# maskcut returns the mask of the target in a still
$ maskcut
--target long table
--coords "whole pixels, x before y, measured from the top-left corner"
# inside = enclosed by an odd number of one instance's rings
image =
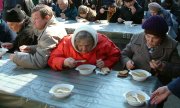
[[[105,76],[103,75],[98,75],[94,73],[90,75],[86,76],[80,75],[77,71],[73,70],[75,69],[62,71],[63,72],[54,71],[49,68],[38,70],[26,69],[16,66],[13,62],[8,59],[8,53],[0,60],[0,107],[7,107],[12,108],[16,107],[27,108],[135,108],[128,104],[125,100],[123,96],[124,93],[130,90],[141,90],[146,92],[149,96],[159,83],[156,77],[149,77],[146,81],[140,82],[135,81],[129,76],[126,78],[121,78],[117,77],[117,71],[113,71],[109,74]],[[49,94],[49,90],[56,84],[65,84],[63,83],[75,85],[71,95],[69,97],[62,99],[58,99],[53,97]],[[144,108],[149,105],[147,104],[139,108]]]
[[[120,49],[123,49],[127,43],[128,43],[130,39],[134,34],[138,34],[143,32],[143,29],[142,29],[140,24],[138,24],[130,26],[125,26],[124,24],[114,23],[109,23],[101,24],[93,22],[89,22],[81,23],[71,20],[63,22],[59,22],[65,27],[68,34],[70,34],[74,32],[74,30],[80,26],[85,25],[89,25],[91,26],[100,33],[104,34],[110,38]]]

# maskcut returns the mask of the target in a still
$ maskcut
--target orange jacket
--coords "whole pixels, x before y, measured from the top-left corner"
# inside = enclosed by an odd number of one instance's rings
[[[63,70],[63,64],[65,59],[71,57],[75,59],[76,60],[86,60],[86,62],[84,63],[77,63],[77,66],[83,64],[89,64],[96,65],[96,60],[101,59],[102,59],[107,67],[112,68],[112,67],[116,62],[120,60],[121,51],[120,50],[111,40],[104,35],[100,34],[98,34],[98,42],[95,48],[90,52],[83,54],[80,53],[76,51],[72,45],[71,40],[71,35],[66,36],[59,42],[58,46],[54,49],[50,55],[50,57],[48,61],[48,64],[52,69],[57,70]]]

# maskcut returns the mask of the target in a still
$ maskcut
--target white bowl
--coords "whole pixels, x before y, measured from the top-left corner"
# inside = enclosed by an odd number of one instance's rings
[[[108,23],[108,20],[99,20],[100,25],[101,24],[105,24]]]
[[[58,84],[54,86],[50,89],[49,93],[54,96],[58,98],[64,98],[68,96],[69,96],[72,91],[74,87],[73,85],[67,84]]]
[[[66,20],[60,17],[55,18],[60,22],[64,22]]]
[[[151,73],[148,72],[148,71],[140,69],[136,69],[134,70],[130,70],[129,74],[132,75],[132,78],[137,81],[142,81],[146,80],[150,75],[151,77]]]
[[[127,26],[131,26],[132,22],[133,21],[124,21],[123,23]]]
[[[84,23],[88,22],[86,19],[80,18],[75,19],[78,20],[76,21],[80,23]]]
[[[1,57],[9,50],[7,48],[0,48],[0,57]]]
[[[139,90],[135,91],[129,91],[124,94],[124,97],[125,99],[128,103],[129,104],[133,106],[141,106],[146,103],[146,100],[147,102],[150,98],[145,92],[141,91],[137,91]],[[137,98],[133,96],[135,95],[132,94],[136,94],[137,96]],[[138,97],[139,101],[137,99]]]
[[[94,69],[96,68],[96,66],[89,64],[84,64],[79,66],[75,69],[79,71],[81,75],[88,75],[92,73],[93,73]]]

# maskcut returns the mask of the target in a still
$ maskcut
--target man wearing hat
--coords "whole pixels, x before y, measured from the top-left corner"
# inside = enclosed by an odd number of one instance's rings
[[[12,43],[6,42],[2,44],[2,46],[9,49],[11,51],[9,52],[20,51],[19,47],[23,45],[33,45],[37,44],[37,36],[35,36],[35,33],[31,23],[30,18],[24,13],[25,12],[21,10],[21,6],[19,5],[16,6],[16,7],[9,10],[8,9],[6,13],[5,20],[6,20],[8,25],[11,29],[13,31],[17,33],[17,35],[15,39]]]
[[[126,21],[133,21],[133,23],[137,24],[141,24],[143,16],[144,16],[144,11],[142,7],[138,4],[136,0],[123,0],[123,4],[121,8],[120,14],[118,20],[119,23],[121,23],[125,20]]]
[[[53,11],[52,11],[51,7],[50,7],[46,5],[40,4],[41,5],[37,5],[33,8],[32,17],[33,26],[38,30],[38,37],[37,41],[38,41],[37,45],[27,45],[25,44],[19,47],[21,52],[16,52],[15,54],[11,54],[10,57],[11,60],[16,64],[24,68],[38,69],[43,68],[47,66],[47,61],[51,52],[52,49],[56,47],[56,45],[60,39],[67,35],[65,28],[57,21],[53,15]]]
[[[123,66],[127,69],[143,69],[148,71],[153,74],[151,75],[156,75],[162,83],[162,84],[166,84],[170,82],[173,77],[176,77],[180,75],[180,73],[176,71],[174,71],[173,70],[170,64],[174,64],[180,66],[180,57],[178,54],[178,49],[179,45],[178,42],[169,37],[166,33],[168,32],[168,26],[165,20],[160,16],[152,16],[143,23],[142,28],[144,29],[144,33],[134,35],[129,43],[126,47],[122,52],[122,56]],[[169,71],[170,66],[172,70],[172,71]]]

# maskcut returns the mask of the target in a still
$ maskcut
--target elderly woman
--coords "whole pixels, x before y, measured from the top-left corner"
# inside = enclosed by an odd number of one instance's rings
[[[10,52],[16,51],[20,51],[19,47],[23,45],[33,45],[37,44],[37,35],[36,37],[35,32],[32,26],[30,19],[24,12],[24,11],[21,10],[21,6],[19,5],[16,6],[16,7],[12,9],[7,11],[7,13],[5,17],[5,21],[6,20],[8,25],[13,31],[17,33],[17,35],[15,39],[12,43],[7,42],[2,44],[2,46],[7,48],[11,51]]]
[[[122,56],[123,66],[128,69],[143,69],[148,71],[157,76],[163,84],[167,84],[173,77],[176,77],[180,75],[180,73],[178,72],[174,72],[173,69],[169,72],[169,67],[171,70],[172,65],[169,64],[175,64],[179,66],[180,66],[180,57],[178,54],[179,49],[178,51],[179,46],[177,41],[174,40],[168,36],[166,34],[168,30],[168,26],[165,20],[160,16],[152,16],[143,23],[142,28],[144,29],[144,33],[133,36],[130,42],[122,52]]]
[[[148,7],[149,10],[147,11],[144,17],[144,18],[143,22],[152,16],[157,15],[159,15],[163,17],[167,23],[169,27],[169,31],[168,33],[171,37],[175,39],[177,36],[176,34],[177,30],[177,23],[173,18],[172,20],[171,14],[170,12],[164,9],[163,10],[163,6],[162,8],[158,3],[154,2],[153,2],[149,4]]]
[[[124,21],[133,21],[133,23],[137,24],[141,24],[144,13],[143,8],[135,1],[137,0],[123,0],[123,4],[121,8],[120,13],[117,20],[118,20],[119,23],[122,23]]]
[[[109,3],[109,4],[106,9],[106,7],[102,7],[97,14],[96,19],[97,20],[108,20],[108,22],[115,23],[117,22],[118,17],[120,13],[120,7],[119,9],[113,1],[112,3]]]
[[[108,38],[104,35],[97,33],[92,27],[88,26],[80,26],[82,27],[76,29],[74,33],[75,34],[69,35],[67,36],[62,39],[58,45],[52,52],[48,61],[48,64],[52,69],[57,70],[62,70],[68,68],[73,68],[79,65],[84,64],[91,64],[95,65],[100,68],[106,67],[111,68],[115,65],[115,64],[120,58],[120,49]],[[81,63],[75,61],[78,60],[85,60],[85,62]]]
[[[96,11],[91,9],[91,8],[84,5],[80,5],[82,6],[79,6],[78,11],[78,13],[80,17],[75,18],[77,19],[78,18],[82,18],[87,20],[90,21],[95,21],[96,17]]]

